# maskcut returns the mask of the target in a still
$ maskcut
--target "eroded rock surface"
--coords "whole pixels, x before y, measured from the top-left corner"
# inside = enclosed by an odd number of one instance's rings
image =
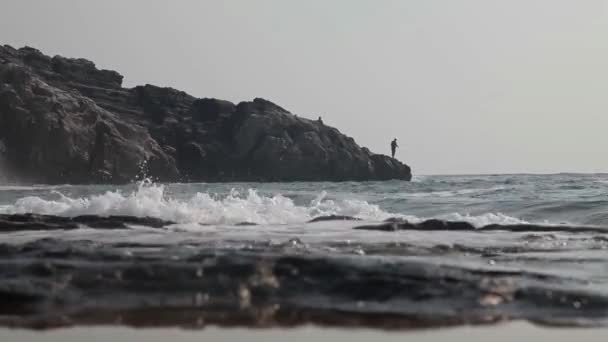
[[[334,128],[319,122],[299,117],[269,101],[261,99],[236,104],[216,99],[199,99],[178,90],[147,85],[128,89],[122,87],[123,76],[114,71],[100,70],[89,60],[47,56],[32,48],[15,49],[9,46],[0,46],[0,160],[4,168],[21,180],[50,183],[124,183],[144,174],[162,181],[326,181],[412,179],[409,166],[387,156],[374,154]]]

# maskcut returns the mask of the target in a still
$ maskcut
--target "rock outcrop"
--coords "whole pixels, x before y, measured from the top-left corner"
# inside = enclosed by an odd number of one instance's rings
[[[161,181],[326,181],[412,179],[409,167],[387,156],[372,154],[368,149],[359,147],[353,139],[324,124],[296,116],[272,102],[261,99],[236,104],[216,99],[199,99],[178,90],[147,85],[128,89],[122,87],[123,76],[114,71],[100,70],[89,60],[47,56],[32,48],[15,49],[9,46],[0,46],[0,161],[4,169],[18,175],[21,180],[50,183],[124,183],[144,174]]]

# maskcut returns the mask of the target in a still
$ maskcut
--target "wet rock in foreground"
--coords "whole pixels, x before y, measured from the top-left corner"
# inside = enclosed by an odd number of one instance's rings
[[[404,329],[461,324],[476,324],[519,319],[559,324],[602,323],[608,316],[608,296],[592,291],[579,281],[560,277],[519,271],[448,266],[417,260],[335,255],[314,256],[303,254],[276,253],[271,250],[254,252],[224,250],[190,245],[186,248],[171,246],[165,250],[134,245],[75,242],[46,239],[24,245],[0,248],[0,325],[41,329],[61,326],[101,324],[121,324],[140,327],[169,326],[201,328],[207,325],[259,327],[284,327],[308,324]]]
[[[322,216],[316,217],[309,221],[307,222],[310,223],[320,222],[329,221],[361,221],[361,219],[354,217],[350,216],[338,215],[330,215],[328,216]]]
[[[147,217],[121,216],[106,216],[88,215],[72,217],[65,217],[48,215],[28,214],[16,214],[12,215],[0,214],[0,232],[9,232],[33,230],[49,231],[50,230],[71,230],[80,228],[84,226],[92,228],[103,229],[127,229],[131,225],[137,225],[155,228],[159,228],[173,224],[173,222],[155,218]]]
[[[416,223],[409,222],[401,219],[391,218],[382,223],[353,227],[357,230],[383,231],[387,232],[398,231],[416,230],[423,231],[471,231],[475,232],[496,231],[525,232],[562,232],[585,233],[593,233],[608,234],[608,228],[604,227],[588,226],[549,225],[523,224],[494,224],[488,225],[478,228],[472,224],[467,222],[451,221],[432,219]]]

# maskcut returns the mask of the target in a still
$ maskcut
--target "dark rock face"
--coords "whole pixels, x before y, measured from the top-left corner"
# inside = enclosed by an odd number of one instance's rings
[[[408,166],[386,156],[373,154],[365,148],[359,147],[353,139],[322,123],[298,117],[273,103],[260,99],[235,105],[227,101],[212,99],[198,99],[178,90],[147,85],[130,89],[122,88],[122,76],[114,71],[98,70],[91,61],[47,56],[32,48],[14,49],[8,46],[0,47],[0,160],[3,168],[11,170],[23,180],[52,183],[129,182],[142,173],[162,181],[326,181],[411,179],[411,172]]]

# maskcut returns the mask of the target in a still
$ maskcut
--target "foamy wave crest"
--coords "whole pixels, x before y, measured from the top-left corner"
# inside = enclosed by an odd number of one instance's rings
[[[317,216],[336,215],[354,216],[367,220],[381,220],[394,216],[381,210],[377,205],[373,205],[364,201],[352,200],[333,201],[326,198],[327,194],[323,192],[307,206],[298,206],[290,199],[281,195],[267,196],[259,195],[257,191],[251,189],[243,194],[233,190],[227,196],[216,196],[205,193],[197,193],[187,200],[177,200],[168,196],[163,185],[142,182],[135,191],[125,195],[120,191],[109,191],[103,194],[82,198],[71,198],[57,191],[53,192],[59,199],[49,200],[34,196],[18,199],[15,204],[1,207],[0,213],[11,214],[33,213],[63,216],[94,215],[123,215],[143,217],[149,216],[181,223],[224,224],[234,224],[242,222],[250,222],[260,224],[284,224],[305,222]]]
[[[428,220],[434,219],[451,222],[467,222],[477,228],[482,228],[482,227],[494,224],[503,225],[507,225],[528,224],[529,222],[513,217],[500,213],[486,213],[478,215],[463,214],[457,213],[452,213],[448,214],[445,214],[432,217],[420,217],[408,215],[393,215],[392,218],[400,218],[412,223],[421,223]]]
[[[478,228],[493,224],[508,225],[525,224],[529,223],[529,222],[500,213],[487,213],[480,215],[464,215],[457,213],[451,213],[453,214],[443,215],[437,218],[447,221],[462,221],[467,222]]]
[[[488,213],[476,216],[455,213],[430,217],[418,217],[410,215],[389,213],[384,211],[378,206],[362,200],[333,200],[327,198],[327,193],[323,191],[306,206],[296,205],[293,200],[279,194],[268,196],[260,195],[256,190],[250,189],[244,193],[233,190],[227,195],[222,196],[198,192],[188,199],[180,200],[172,198],[168,195],[164,185],[155,184],[144,180],[133,192],[126,194],[119,190],[82,198],[72,198],[57,191],[52,192],[58,199],[51,200],[33,196],[21,198],[12,205],[0,206],[0,214],[19,214],[32,213],[62,216],[97,215],[101,216],[118,215],[159,218],[179,223],[216,224],[234,224],[245,222],[260,224],[290,224],[306,222],[315,217],[333,215],[350,216],[369,221],[380,221],[390,218],[400,218],[415,223],[434,218],[449,221],[466,221],[479,228],[491,224],[501,224],[505,225],[526,223],[528,222],[499,213]]]

